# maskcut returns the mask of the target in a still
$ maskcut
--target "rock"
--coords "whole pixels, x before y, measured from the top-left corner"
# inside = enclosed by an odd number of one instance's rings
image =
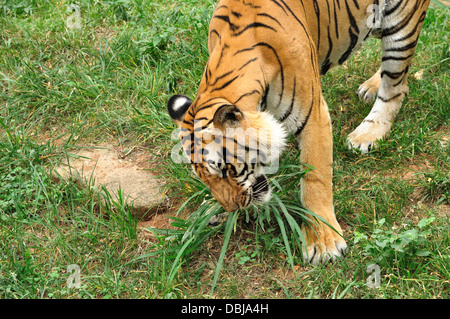
[[[85,185],[94,185],[100,189],[103,185],[108,191],[114,200],[117,200],[120,188],[122,196],[129,206],[133,208],[133,212],[141,218],[156,214],[160,211],[164,211],[164,207],[167,203],[163,189],[164,183],[159,180],[148,170],[150,156],[141,153],[137,155],[132,154],[134,149],[124,152],[117,151],[112,145],[103,145],[84,149],[71,153],[74,155],[64,160],[62,164],[56,168],[54,173],[60,178],[67,179],[72,178],[79,181]]]

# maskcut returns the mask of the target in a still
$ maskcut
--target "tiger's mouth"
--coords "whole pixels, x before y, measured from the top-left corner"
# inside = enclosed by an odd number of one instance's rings
[[[265,203],[270,200],[271,195],[271,191],[268,180],[265,175],[259,175],[256,179],[252,185],[246,189],[240,192],[236,197],[234,201],[230,202],[225,202],[220,200],[220,198],[216,197],[221,205],[227,212],[231,212],[240,209],[244,209],[252,205],[261,205]]]

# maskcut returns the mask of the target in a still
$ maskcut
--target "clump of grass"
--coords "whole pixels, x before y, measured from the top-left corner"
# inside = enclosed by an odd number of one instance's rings
[[[4,121],[0,119],[0,128],[4,129],[6,138],[0,141],[0,178],[2,184],[0,188],[0,213],[17,214],[23,214],[25,217],[37,211],[39,207],[52,197],[58,197],[59,189],[48,187],[49,177],[44,168],[47,158],[54,156],[54,149],[48,144],[37,144],[27,137],[25,133],[20,131],[20,129],[12,129],[6,125]]]

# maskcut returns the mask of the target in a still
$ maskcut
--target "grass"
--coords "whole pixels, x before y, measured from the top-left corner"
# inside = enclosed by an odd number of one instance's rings
[[[342,68],[334,69],[321,80],[333,121],[334,143],[334,191],[336,212],[350,247],[347,257],[333,264],[313,267],[301,261],[301,242],[297,226],[304,214],[297,202],[299,180],[303,174],[296,166],[298,153],[292,144],[283,156],[280,173],[271,181],[278,194],[266,208],[258,212],[252,210],[231,214],[223,226],[205,227],[208,217],[221,211],[187,166],[171,162],[173,124],[165,110],[166,98],[175,92],[194,96],[207,58],[206,43],[207,28],[215,0],[163,1],[124,0],[116,1],[79,0],[81,28],[67,28],[67,21],[75,12],[68,10],[71,1],[31,0],[20,1],[0,0],[0,264],[0,298],[392,298],[449,298],[449,237],[450,188],[449,105],[449,10],[436,5],[428,13],[411,70],[410,91],[389,138],[367,157],[356,154],[346,149],[346,137],[368,113],[370,106],[359,101],[355,93],[359,85],[377,70],[381,56],[379,41],[371,40]],[[122,196],[117,200],[105,189],[97,189],[91,185],[84,187],[70,180],[57,181],[50,176],[58,163],[79,147],[107,141],[131,147],[138,145],[155,155],[157,170],[167,181],[168,194],[183,204],[168,212],[175,229],[143,229]],[[381,288],[373,289],[367,287],[368,265],[380,264]],[[68,266],[78,264],[81,270],[81,288],[68,287]],[[187,219],[176,215],[178,211],[192,213]],[[423,69],[422,78],[412,76]]]

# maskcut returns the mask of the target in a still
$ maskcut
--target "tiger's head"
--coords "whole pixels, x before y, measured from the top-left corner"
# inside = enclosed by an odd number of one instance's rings
[[[180,136],[184,154],[191,164],[195,173],[209,188],[213,196],[222,206],[228,212],[247,207],[251,204],[262,204],[270,199],[271,191],[267,178],[265,174],[268,167],[274,167],[284,147],[287,134],[282,126],[269,114],[265,112],[248,112],[241,110],[222,98],[197,99],[192,102],[188,97],[181,95],[174,95],[168,101],[167,106],[169,114],[180,129]]]

